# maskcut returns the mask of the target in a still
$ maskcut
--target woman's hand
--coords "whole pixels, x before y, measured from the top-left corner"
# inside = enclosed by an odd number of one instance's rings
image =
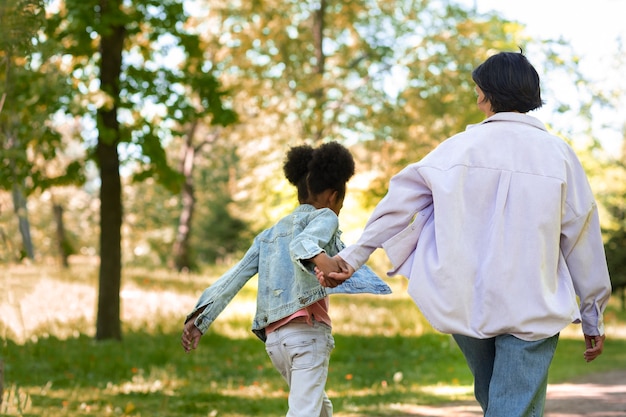
[[[597,336],[584,335],[586,347],[587,348],[584,353],[584,358],[586,362],[591,362],[601,354],[602,354],[605,337],[605,335],[595,335]]]

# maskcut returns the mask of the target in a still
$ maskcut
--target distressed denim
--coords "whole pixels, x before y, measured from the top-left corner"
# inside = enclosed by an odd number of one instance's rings
[[[265,327],[270,324],[316,302],[330,294],[343,293],[362,293],[387,294],[391,292],[389,286],[369,268],[365,266],[361,268],[345,283],[333,289],[322,287],[317,280],[313,271],[313,263],[306,261],[324,251],[332,257],[345,247],[340,238],[341,233],[338,227],[338,218],[331,209],[316,209],[311,205],[303,204],[282,219],[275,225],[256,236],[252,245],[240,261],[203,292],[194,309],[187,317],[188,320],[198,309],[205,308],[195,320],[195,324],[203,334],[233,298],[252,277],[258,274],[258,286],[256,310],[251,329],[261,340],[265,341]]]

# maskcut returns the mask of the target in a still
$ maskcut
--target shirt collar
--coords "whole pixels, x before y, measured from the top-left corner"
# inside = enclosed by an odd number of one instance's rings
[[[523,123],[547,132],[544,124],[538,119],[534,117],[527,114],[514,112],[499,112],[487,118],[481,122],[477,124],[472,124],[467,126],[467,129],[480,125],[492,122],[499,122],[499,121]]]

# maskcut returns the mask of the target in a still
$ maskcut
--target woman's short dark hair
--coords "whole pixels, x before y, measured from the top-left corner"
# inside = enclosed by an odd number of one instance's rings
[[[502,52],[489,58],[473,70],[472,77],[477,86],[482,90],[486,98],[491,104],[492,109],[495,113],[502,112],[515,111],[523,113],[540,108],[543,104],[540,92],[540,82],[538,73],[522,53]]]

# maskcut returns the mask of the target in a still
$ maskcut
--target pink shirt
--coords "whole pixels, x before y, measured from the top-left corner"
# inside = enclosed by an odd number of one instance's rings
[[[297,319],[305,322],[311,325],[313,320],[326,324],[330,327],[331,325],[331,320],[328,314],[329,306],[329,297],[325,297],[317,302],[296,312],[293,314],[268,325],[265,330],[267,335],[280,327],[288,323]]]

